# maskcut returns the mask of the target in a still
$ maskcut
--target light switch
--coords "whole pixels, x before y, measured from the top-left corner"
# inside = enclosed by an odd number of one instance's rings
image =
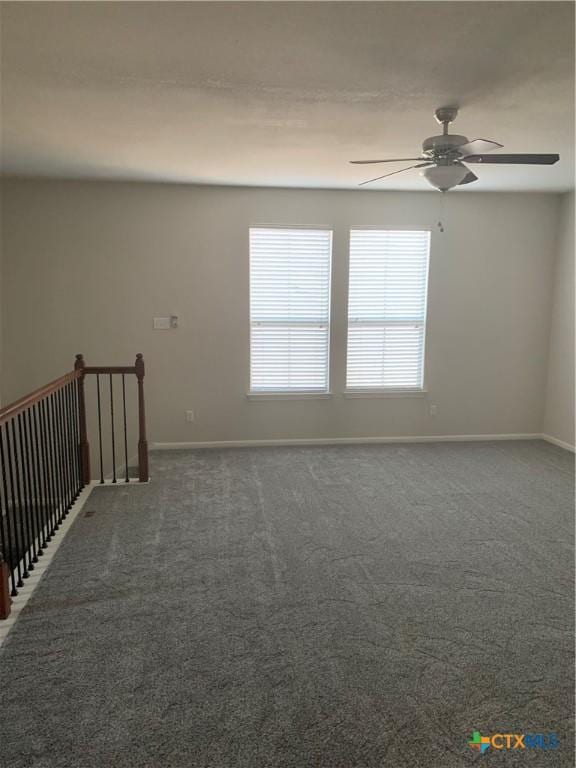
[[[171,330],[171,317],[153,317],[153,328],[157,330]]]

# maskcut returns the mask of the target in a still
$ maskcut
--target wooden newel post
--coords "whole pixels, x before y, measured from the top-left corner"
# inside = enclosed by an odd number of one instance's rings
[[[79,419],[80,445],[79,444],[82,476],[83,485],[87,485],[91,482],[90,465],[90,458],[89,445],[87,437],[87,431],[86,410],[84,384],[85,374],[84,372],[85,364],[82,354],[77,354],[74,366],[75,370],[80,370],[81,374],[78,379],[78,397]]]
[[[8,618],[11,608],[11,600],[9,586],[9,573],[8,564],[5,562],[0,560],[0,620]]]
[[[142,353],[138,353],[136,357],[135,367],[135,371],[138,383],[138,404],[139,426],[138,456],[139,462],[139,482],[147,482],[149,479],[148,454],[148,447],[146,435],[145,407],[144,400],[144,388],[143,381],[145,373],[145,367]]]

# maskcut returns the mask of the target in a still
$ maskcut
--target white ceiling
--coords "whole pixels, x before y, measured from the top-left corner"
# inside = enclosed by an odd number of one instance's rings
[[[466,190],[565,190],[574,186],[574,6],[572,2],[439,2],[57,3],[2,3],[2,157],[4,173],[13,174],[277,186],[349,188],[379,172],[347,164],[348,159],[418,156],[422,139],[440,131],[432,115],[437,106],[455,103],[462,108],[453,132],[500,141],[508,152],[559,152],[562,160],[554,167],[475,166],[481,180]],[[376,189],[428,189],[415,170],[372,186]],[[392,171],[407,163],[389,165]]]

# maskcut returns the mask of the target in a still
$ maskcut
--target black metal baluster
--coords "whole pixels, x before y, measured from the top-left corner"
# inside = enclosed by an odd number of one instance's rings
[[[125,374],[122,374],[122,385],[123,407],[123,414],[124,436],[125,460],[125,480],[128,484],[129,480],[128,452],[127,431],[127,423],[126,402],[125,379]]]
[[[59,390],[57,394],[58,429],[60,447],[61,467],[64,492],[62,514],[62,520],[66,517],[69,510],[70,502],[70,491],[68,473],[68,467],[66,458],[65,439],[65,416],[63,412],[62,401],[62,390]]]
[[[64,392],[64,398],[66,417],[67,450],[67,454],[69,467],[69,471],[71,479],[71,503],[73,504],[76,498],[77,490],[73,449],[72,421],[71,400],[71,383],[66,385]]]
[[[80,418],[80,384],[78,380],[75,381],[74,396],[74,403],[75,427],[77,452],[78,474],[79,487],[80,491],[84,488],[84,482],[82,456]]]
[[[112,461],[113,479],[113,483],[117,483],[116,472],[115,443],[114,416],[113,384],[112,374],[109,374],[110,397],[111,419],[111,428],[112,450]]]
[[[22,414],[20,413],[13,419],[17,428],[17,433],[13,435],[14,441],[14,451],[18,458],[17,471],[17,475],[19,479],[19,487],[22,493],[21,498],[20,516],[25,531],[23,545],[24,549],[23,551],[24,557],[28,559],[28,571],[34,571],[34,551],[33,547],[34,535],[34,531],[32,527],[29,498],[30,498],[30,492],[28,488],[28,474],[26,464],[26,451],[22,435]]]
[[[62,517],[65,518],[71,505],[71,487],[69,473],[69,469],[66,452],[65,415],[63,405],[63,391],[61,388],[57,393],[57,406],[60,447],[61,463],[64,487],[64,501]]]
[[[35,545],[36,559],[42,555],[40,529],[39,508],[38,499],[39,495],[36,481],[35,458],[35,452],[32,437],[31,421],[32,411],[32,405],[23,414],[25,440],[29,457],[29,470],[31,493],[31,512],[35,535]]]
[[[65,454],[63,427],[63,419],[61,397],[61,389],[56,394],[57,433],[60,468],[62,483],[62,503],[60,515],[61,521],[66,517],[68,510],[68,497],[69,493],[66,461]]]
[[[78,496],[83,486],[81,461],[79,422],[78,380],[74,380],[72,387],[73,428],[74,442],[74,453],[76,466],[77,488]]]
[[[50,426],[49,434],[52,446],[52,462],[56,493],[55,506],[55,520],[54,531],[58,530],[61,522],[63,501],[64,496],[61,469],[59,459],[57,432],[57,416],[55,413],[55,397],[53,392],[49,398]]]
[[[45,456],[42,441],[41,431],[39,429],[39,419],[40,403],[36,403],[33,408],[33,419],[34,437],[38,458],[37,468],[38,478],[38,485],[40,493],[39,502],[39,507],[41,523],[41,548],[45,550],[47,543],[47,538],[48,523],[47,512],[48,490],[46,480]]]
[[[45,468],[47,483],[49,492],[47,513],[48,511],[49,526],[46,539],[48,543],[54,534],[55,528],[56,496],[57,497],[53,467],[48,415],[49,411],[49,401],[47,397],[41,403],[41,422],[43,438],[43,448],[45,455]]]
[[[71,448],[72,444],[71,431],[71,417],[69,397],[69,390],[70,384],[67,384],[63,390],[63,396],[65,419],[66,451],[68,467],[68,472],[70,480],[70,506],[73,506],[76,496],[76,487],[74,473],[73,457]]]
[[[34,491],[33,510],[37,540],[37,556],[41,557],[43,553],[42,542],[42,525],[41,514],[40,491],[38,465],[38,444],[34,441],[33,426],[34,410],[35,406],[33,404],[26,412],[25,424],[27,432],[27,437],[30,448],[31,466],[31,478]]]
[[[31,559],[30,570],[34,569],[34,564],[38,562],[37,549],[37,544],[38,538],[37,534],[34,507],[34,495],[32,477],[32,460],[28,438],[26,425],[27,419],[27,411],[18,415],[20,440],[22,448],[22,468],[26,499],[25,505],[29,530],[30,538],[28,545],[29,555],[29,559]]]
[[[53,535],[59,529],[59,511],[61,498],[60,495],[60,479],[58,469],[56,448],[55,441],[55,426],[53,394],[50,394],[47,400],[47,408],[48,438],[50,445],[50,455],[51,465],[50,472],[53,479],[54,487],[54,498]]]
[[[37,563],[37,543],[35,527],[33,500],[33,488],[31,480],[31,460],[27,438],[26,429],[26,410],[18,415],[18,427],[21,450],[22,475],[24,494],[24,506],[29,534],[28,549],[30,566],[29,570],[34,570],[34,564]]]
[[[7,543],[7,538],[6,529],[8,522],[8,500],[6,496],[3,497],[1,489],[0,490],[0,562],[4,561],[4,562],[9,563],[9,543]],[[4,477],[6,470],[3,459],[3,457],[0,462],[2,473],[2,479],[4,482]],[[0,441],[1,439],[1,431],[0,433]]]
[[[71,398],[71,390],[72,384],[68,383],[64,390],[64,398],[66,418],[67,452],[70,478],[71,484],[71,504],[73,505],[77,496],[77,486],[75,474],[75,470],[73,444],[72,423]]]
[[[101,417],[101,408],[100,385],[100,375],[96,373],[97,393],[97,400],[98,422],[99,446],[100,470],[100,481],[102,485],[104,483],[103,462],[102,436]]]
[[[6,423],[4,431],[0,425],[0,459],[2,466],[2,481],[6,510],[6,528],[8,548],[8,557],[6,558],[9,565],[12,586],[11,595],[14,596],[18,595],[17,586],[20,587],[22,583],[18,553],[14,558],[14,549],[15,543],[12,532],[12,521],[10,513],[10,495],[8,491],[8,474],[11,463],[11,459],[8,449],[7,451],[8,461],[5,460],[4,443],[2,435],[5,431],[5,437],[9,442],[8,431],[8,426]],[[18,583],[17,585],[16,573],[18,573]]]
[[[10,424],[10,428],[12,439],[12,444],[8,444],[9,454],[13,445],[14,449],[13,466],[11,464],[11,479],[14,527],[17,549],[17,555],[19,560],[22,564],[22,578],[28,578],[29,575],[26,560],[26,551],[23,546],[23,540],[22,536],[23,532],[20,527],[20,517],[23,523],[24,516],[22,514],[23,507],[21,499],[19,462],[15,426],[15,418],[13,418]],[[16,512],[16,502],[18,511]],[[20,582],[18,586],[23,586]]]
[[[13,437],[15,453],[18,459],[17,471],[18,487],[20,491],[20,501],[19,514],[24,533],[23,550],[23,554],[27,562],[27,570],[30,571],[34,570],[32,545],[33,539],[33,531],[31,526],[29,505],[27,498],[29,495],[27,477],[25,448],[22,435],[22,414],[20,413],[15,418],[13,423],[18,432],[13,432]]]

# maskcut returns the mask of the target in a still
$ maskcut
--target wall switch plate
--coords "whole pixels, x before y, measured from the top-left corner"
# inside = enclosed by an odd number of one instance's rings
[[[437,414],[437,405],[433,404],[431,405],[430,406],[430,415],[432,416],[436,416]]]
[[[185,411],[186,421],[189,422],[193,422],[194,420],[195,415],[193,410],[187,410]]]
[[[153,317],[153,328],[156,330],[169,330],[171,327],[171,317]]]

